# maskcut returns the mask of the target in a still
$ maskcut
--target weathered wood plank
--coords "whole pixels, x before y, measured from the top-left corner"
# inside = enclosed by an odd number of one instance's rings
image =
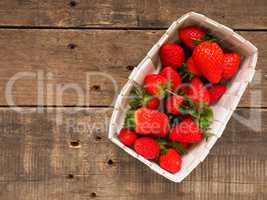
[[[117,93],[127,80],[131,68],[139,63],[147,52],[160,37],[163,31],[92,30],[20,30],[13,29],[9,30],[2,29],[0,32],[0,45],[5,48],[0,48],[0,90],[4,91],[9,80],[18,73],[23,72],[27,72],[30,77],[24,77],[20,80],[16,81],[12,89],[12,95],[17,105],[61,105],[61,96],[63,96],[63,104],[69,106],[77,104],[81,106],[85,105],[98,106],[110,106],[116,94],[113,84],[109,78],[112,78],[118,87]],[[267,54],[265,42],[261,42],[267,40],[267,36],[265,32],[245,32],[240,33],[257,46],[259,50],[258,70],[257,75],[244,96],[240,104],[241,107],[267,107],[267,86],[266,78],[267,70],[265,63],[267,63]],[[64,95],[60,95],[60,91],[62,91],[66,85],[78,88],[84,97],[81,102],[77,102],[78,97],[74,89],[68,89],[64,91]],[[0,95],[0,105],[7,105],[7,99],[3,91]],[[39,95],[43,87],[43,102],[37,102],[37,89],[39,89]],[[88,83],[87,74],[93,72],[101,72],[109,76],[108,77],[101,75],[91,75]],[[43,76],[43,84],[41,80],[38,85],[33,76],[39,71],[39,77]]]
[[[210,199],[221,200],[228,199],[243,200],[258,199],[262,200],[266,199],[267,147],[266,125],[267,109],[257,109],[253,111],[261,114],[262,120],[254,117],[247,122],[251,126],[257,126],[256,122],[262,121],[261,130],[256,132],[240,123],[237,117],[232,118],[225,132],[208,157],[193,173],[180,184],[174,184],[156,174],[138,161],[130,157],[108,140],[105,119],[109,120],[111,109],[85,108],[76,113],[70,113],[70,109],[52,108],[45,109],[44,113],[30,113],[20,114],[5,108],[0,108],[0,130],[1,134],[0,145],[0,190],[0,198],[9,200],[18,198],[23,200],[40,199],[89,199],[93,198],[100,199],[161,199],[165,198],[172,199]],[[248,118],[251,110],[247,109],[238,109],[234,114]],[[80,141],[80,146],[76,147],[70,146],[70,141]],[[63,122],[59,124],[60,120],[61,113]],[[30,107],[24,110],[29,111]]]
[[[14,26],[69,27],[123,27],[146,28],[159,28],[166,27],[180,16],[190,11],[195,11],[205,14],[214,19],[238,29],[263,29],[267,28],[267,16],[266,11],[267,5],[266,1],[262,0],[253,1],[247,0],[238,0],[234,1],[228,0],[223,2],[209,0],[204,2],[191,0],[187,1],[147,0],[142,1],[128,0],[126,2],[122,0],[116,1],[90,0],[91,1],[83,0],[75,1],[55,0],[44,1],[32,0],[15,0],[11,1],[7,0],[0,1],[0,25],[5,26]]]

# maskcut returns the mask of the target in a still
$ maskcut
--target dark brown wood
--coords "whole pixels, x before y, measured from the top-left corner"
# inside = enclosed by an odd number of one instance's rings
[[[153,172],[141,163],[128,155],[108,140],[106,127],[103,122],[110,119],[111,109],[99,108],[82,109],[75,113],[69,113],[71,108],[49,108],[40,113],[30,113],[20,114],[3,107],[0,111],[0,130],[1,134],[0,147],[1,160],[0,165],[1,188],[0,199],[10,200],[17,199],[25,200],[34,199],[90,199],[94,197],[98,199],[151,199],[160,200],[164,198],[171,199],[199,199],[203,200],[213,199],[218,200],[233,199],[237,200],[266,199],[267,195],[266,189],[267,149],[266,123],[267,109],[260,109],[254,110],[262,115],[262,129],[257,133],[239,122],[234,116],[230,122],[222,137],[213,149],[207,159],[187,178],[183,182],[178,184],[172,183]],[[248,109],[238,109],[234,115],[248,117],[250,112]],[[260,119],[249,119],[250,124]],[[60,124],[59,117],[62,113],[63,120]],[[95,124],[95,128],[88,128]],[[24,110],[29,111],[30,107]]]
[[[84,0],[51,0],[47,1],[31,0],[2,0],[0,3],[0,25],[5,26],[15,26],[68,27],[115,27],[156,28],[168,27],[171,22],[187,12],[194,11],[202,13],[234,28],[241,29],[267,29],[267,16],[266,12],[267,4],[265,0],[258,0],[254,1],[246,0],[234,0],[236,1],[227,0],[223,2],[209,0],[204,2],[192,0],[187,1],[145,0],[130,0],[126,1],[120,0],[112,1],[92,0],[88,1]]]
[[[2,48],[0,50],[0,61],[1,65],[0,72],[0,88],[3,92],[8,82],[15,74],[20,72],[35,73],[39,71],[44,74],[43,86],[37,85],[36,81],[31,78],[17,81],[12,91],[15,100],[17,105],[37,105],[37,88],[44,88],[44,98],[40,105],[61,105],[58,96],[57,87],[61,88],[70,83],[75,84],[82,90],[89,100],[87,104],[83,101],[77,104],[81,106],[88,105],[95,106],[112,106],[112,102],[116,96],[112,82],[107,77],[99,76],[91,76],[90,83],[87,82],[86,73],[98,72],[102,72],[112,77],[118,87],[118,93],[127,80],[132,68],[138,64],[143,58],[147,52],[160,37],[164,31],[118,30],[48,30],[2,29],[0,32],[0,44]],[[259,50],[259,58],[257,66],[257,74],[240,103],[240,107],[267,107],[267,80],[265,76],[267,73],[266,65],[267,61],[267,55],[266,46],[267,36],[265,32],[251,31],[242,31],[241,34],[257,46]],[[77,103],[77,93],[73,90],[64,90],[63,105],[71,106]],[[6,97],[4,92],[0,94],[0,105],[7,105]],[[88,89],[88,95],[85,94]]]

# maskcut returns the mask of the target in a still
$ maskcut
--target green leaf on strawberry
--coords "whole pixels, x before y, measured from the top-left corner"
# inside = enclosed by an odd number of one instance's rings
[[[181,143],[177,142],[171,142],[171,147],[175,149],[177,151],[182,155],[184,155],[188,153],[186,149],[183,147]]]
[[[156,141],[159,143],[160,149],[161,154],[166,154],[168,149],[171,148],[175,149],[178,152],[182,155],[184,155],[188,153],[186,149],[185,149],[181,143],[177,142],[169,141],[165,139],[161,138],[157,138]]]
[[[193,79],[194,78],[194,74],[189,71],[187,66],[186,63],[181,64],[183,65],[178,69],[179,74],[181,75],[181,79],[183,83],[188,82],[188,81]]]
[[[157,138],[156,140],[159,144],[160,148],[160,153],[162,154],[166,154],[167,152],[167,148],[166,147],[168,143],[166,139],[161,138]]]
[[[197,40],[193,40],[193,46],[197,46],[199,44],[204,41],[217,42],[219,42],[219,39],[216,37],[210,34],[206,34],[202,36],[198,39]]]
[[[131,101],[130,99],[129,104],[131,108],[131,109],[135,110],[141,107],[147,107],[151,109],[155,109],[159,106],[160,102],[160,100],[156,97],[154,97],[146,93],[142,87],[136,84],[135,84],[133,89],[131,92]]]
[[[194,121],[198,123],[198,125],[202,131],[205,138],[207,138],[211,135],[206,133],[209,129],[209,127],[213,119],[213,111],[209,105],[205,102],[200,103],[196,103],[189,99],[190,98],[185,98],[184,102],[183,103],[180,108],[180,112],[185,115],[190,115],[194,120]]]
[[[132,109],[128,110],[126,116],[124,124],[124,128],[133,129],[131,130],[135,129],[135,120],[134,116],[135,110],[130,110]]]
[[[179,116],[171,114],[168,114],[170,125],[171,127],[175,127],[178,123],[179,124],[181,120],[180,120]]]

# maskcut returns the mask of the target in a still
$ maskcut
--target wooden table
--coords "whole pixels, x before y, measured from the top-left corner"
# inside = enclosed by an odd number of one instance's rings
[[[148,200],[175,199],[191,200],[195,199],[208,200],[267,200],[267,103],[266,99],[267,95],[267,0],[206,1],[128,0],[105,1],[99,0],[49,0],[45,1],[33,0],[0,0],[0,87],[1,91],[0,100],[0,200],[78,200],[92,199],[111,200],[115,199],[126,200],[144,199]],[[120,89],[135,66],[139,63],[146,53],[159,38],[172,21],[189,11],[200,12],[234,29],[257,46],[259,50],[259,56],[256,76],[250,85],[222,137],[210,153],[206,160],[188,177],[180,184],[173,183],[161,177],[111,143],[107,137],[107,128],[113,105],[114,89],[110,80],[94,72],[104,72],[112,77]],[[12,79],[14,84],[10,91],[6,90],[8,84],[12,86]],[[77,101],[77,90],[81,95],[81,101]],[[240,116],[248,120],[240,123]],[[10,104],[10,97],[14,100],[14,105]]]

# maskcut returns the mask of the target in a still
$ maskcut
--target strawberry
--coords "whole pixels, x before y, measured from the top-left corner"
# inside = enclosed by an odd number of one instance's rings
[[[221,80],[222,76],[223,68],[222,70],[223,56],[223,51],[219,45],[217,43],[213,42],[205,41],[196,46],[193,51],[193,59],[195,64],[201,72],[204,77],[214,84],[219,82]]]
[[[165,89],[167,89],[169,84],[168,80],[164,77],[158,74],[148,74],[144,79],[144,87],[145,91],[151,95],[159,97],[163,97],[165,93]]]
[[[145,106],[146,107],[150,109],[157,109],[159,107],[160,103],[160,99],[156,97],[152,98],[150,98],[150,99],[146,101]]]
[[[187,68],[188,68],[189,72],[196,76],[200,76],[202,75],[201,72],[197,67],[194,62],[193,58],[191,57],[187,60],[186,64]]]
[[[174,149],[168,149],[166,154],[161,155],[159,159],[160,167],[172,173],[176,173],[177,172],[181,169],[182,163],[182,159],[179,153]]]
[[[161,75],[167,79],[167,80],[171,82],[171,90],[174,92],[178,89],[182,82],[181,79],[180,75],[171,67],[166,67],[160,72],[160,76]]]
[[[128,129],[124,128],[120,130],[119,134],[119,138],[122,143],[127,146],[132,146],[136,140],[137,139],[137,135],[136,135],[135,131]]]
[[[169,114],[170,113],[175,115],[179,115],[180,113],[179,109],[182,103],[183,103],[184,97],[179,95],[175,95],[177,96],[169,96],[166,101],[166,108]]]
[[[184,59],[185,57],[183,48],[181,47],[177,44],[165,43],[165,45],[164,43],[160,49],[160,56],[161,62],[163,67],[168,66],[170,66],[175,69],[181,67],[181,66],[184,61]]]
[[[166,114],[163,113],[156,110],[152,110],[147,108],[139,108],[139,109],[135,111],[134,115],[135,121],[135,130],[138,134],[145,135],[151,134],[154,135],[161,137],[163,137],[167,135],[169,131],[169,120]]]
[[[148,137],[141,137],[143,138],[139,138],[135,141],[134,148],[136,152],[137,153],[147,159],[152,160],[157,158],[158,156],[160,151],[160,147],[158,143],[153,139]]]
[[[227,86],[225,85],[214,85],[210,87],[209,86],[208,91],[210,95],[210,105],[212,105],[216,103],[221,97],[225,92],[227,88]]]
[[[192,49],[194,46],[194,41],[199,40],[205,35],[205,33],[201,28],[193,26],[191,26],[189,27],[183,28],[179,30],[179,39],[188,47]]]
[[[224,57],[222,67],[223,70],[222,77],[224,80],[228,80],[232,78],[236,73],[239,67],[240,63],[240,55],[236,53],[227,53],[223,55],[225,56]]]
[[[189,98],[190,98],[195,102],[200,103],[205,102],[209,103],[209,99],[210,99],[208,90],[207,89],[204,85],[199,78],[194,78],[191,82],[190,88],[189,86],[186,90],[184,90]]]
[[[193,121],[191,117],[189,117],[185,119],[179,124],[174,127],[169,136],[170,140],[172,141],[190,143],[196,143],[202,140],[203,136],[203,135],[198,125]]]

